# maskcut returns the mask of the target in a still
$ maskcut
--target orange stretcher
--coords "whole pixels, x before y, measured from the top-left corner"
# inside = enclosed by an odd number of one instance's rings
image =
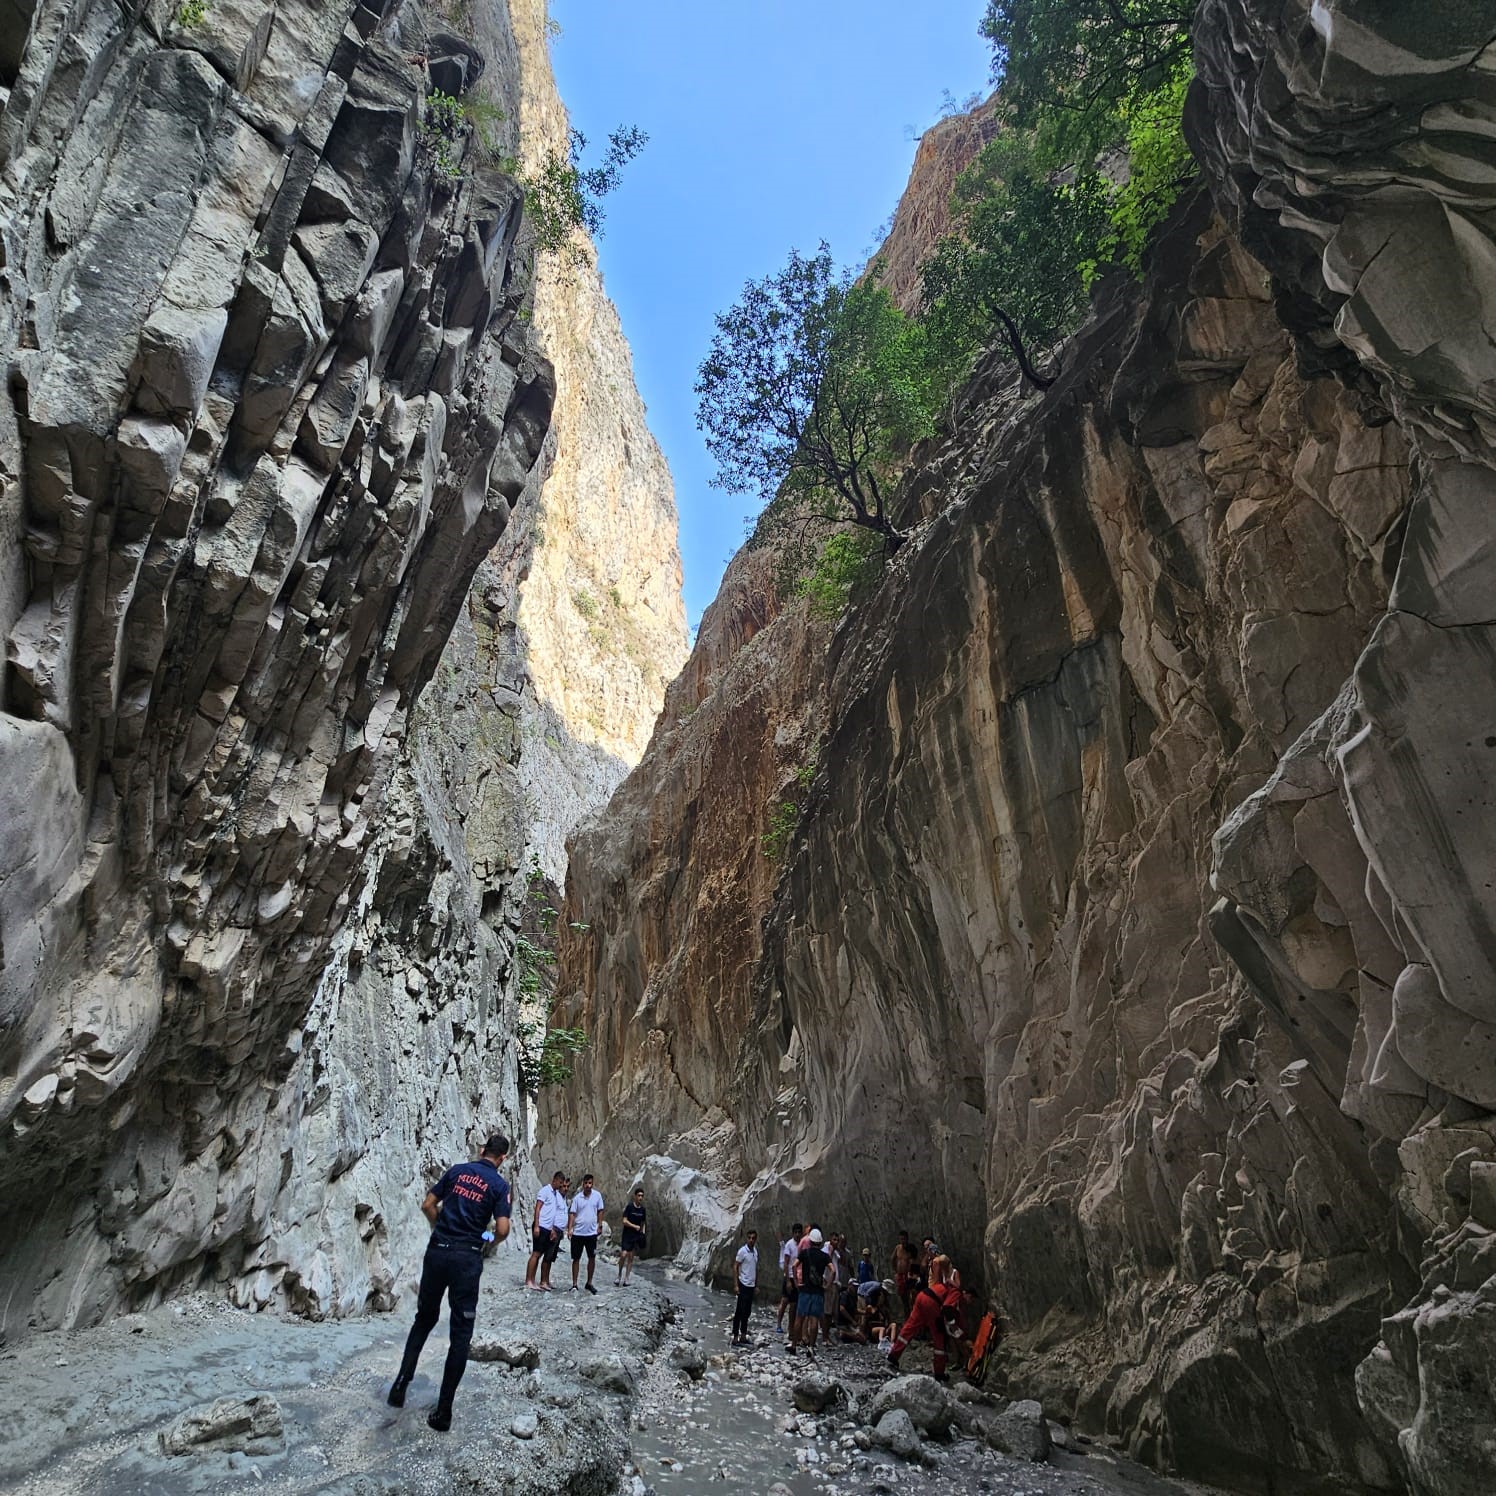
[[[979,1386],[984,1383],[992,1353],[998,1342],[1000,1333],[997,1316],[989,1310],[983,1316],[974,1335],[966,1367],[966,1378],[972,1383]]]

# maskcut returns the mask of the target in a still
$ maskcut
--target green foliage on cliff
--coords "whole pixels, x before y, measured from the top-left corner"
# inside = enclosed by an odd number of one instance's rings
[[[796,579],[793,586],[795,595],[806,598],[811,616],[823,622],[834,622],[841,618],[851,603],[870,588],[883,570],[883,546],[867,531],[841,531],[828,538],[808,570]]]
[[[551,150],[536,172],[518,176],[524,188],[527,216],[535,232],[537,247],[546,252],[570,251],[574,246],[574,232],[580,228],[595,237],[601,234],[604,221],[603,198],[619,188],[623,169],[647,143],[648,136],[637,127],[625,126],[611,132],[600,165],[584,166],[587,139],[580,131],[570,130],[568,150]]]
[[[829,249],[824,243],[813,257],[792,251],[782,271],[746,285],[739,302],[716,318],[716,335],[697,375],[697,421],[718,468],[713,483],[731,492],[759,493],[766,502],[759,533],[809,518],[842,519],[880,534],[890,551],[904,540],[889,511],[890,490],[900,460],[914,442],[931,433],[942,390],[923,326],[903,316],[883,287],[835,273]]]
[[[524,192],[526,217],[540,252],[581,256],[574,236],[578,228],[594,236],[601,235],[605,216],[602,199],[619,188],[623,169],[647,143],[648,136],[635,126],[623,126],[611,133],[600,163],[585,165],[586,136],[571,129],[566,150],[550,150],[535,171],[525,172],[517,157],[502,151],[499,127],[507,117],[497,105],[474,94],[460,99],[438,90],[427,96],[420,126],[420,140],[430,156],[437,175],[451,180],[460,177],[464,143],[469,134],[475,136],[479,158],[514,177]]]
[[[521,1086],[532,1095],[546,1086],[564,1083],[572,1074],[571,1060],[588,1046],[589,1038],[582,1028],[549,1026],[555,1000],[551,972],[556,965],[555,942],[558,914],[548,895],[545,876],[537,858],[532,858],[522,913],[523,923],[540,937],[536,939],[524,928],[516,936],[513,958],[520,1017],[516,1030],[518,1069]],[[571,929],[585,933],[586,924],[572,923]]]
[[[792,801],[785,800],[779,803],[770,811],[766,830],[760,838],[761,849],[765,857],[776,863],[782,863],[786,857],[799,819],[799,807]]]
[[[953,202],[953,229],[937,246],[923,273],[924,320],[953,382],[966,372],[976,354],[1003,336],[1031,379],[1042,384],[1045,379],[1033,368],[1029,349],[1047,347],[1078,325],[1088,302],[1083,265],[1096,259],[1108,231],[1107,197],[1094,173],[1055,177],[1029,135],[1016,133],[999,137],[959,179]]]
[[[1190,56],[1190,27],[1196,0],[989,0],[980,28],[993,46],[993,76],[1001,80],[1001,108],[1010,126],[1038,134],[1047,153],[1058,160],[1088,163],[1123,139],[1127,131],[1119,127],[1126,110],[1168,85]]]
[[[209,8],[207,0],[181,0],[176,13],[177,23],[185,27],[195,27],[203,24],[207,17]]]
[[[924,275],[924,314],[933,339],[957,379],[978,352],[1003,337],[1034,384],[1051,382],[1037,369],[1038,354],[1079,325],[1093,280],[1109,264],[1139,270],[1145,246],[1194,169],[1181,129],[1182,106],[1191,75],[1189,24],[1194,5],[1183,0],[989,0],[982,28],[994,45],[994,73],[1002,82],[997,108],[1005,129],[961,177],[953,202],[953,228],[927,264]]]

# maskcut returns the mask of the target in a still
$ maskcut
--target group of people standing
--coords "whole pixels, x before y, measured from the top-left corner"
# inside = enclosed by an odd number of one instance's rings
[[[594,1280],[597,1248],[604,1224],[605,1203],[591,1173],[584,1174],[576,1194],[569,1194],[571,1181],[563,1170],[556,1170],[549,1183],[538,1190],[532,1217],[532,1249],[527,1263],[525,1288],[545,1292],[553,1291],[550,1276],[563,1236],[570,1241],[572,1292],[578,1291],[582,1257],[588,1259],[584,1291],[596,1295]],[[636,1188],[624,1208],[616,1287],[628,1287],[637,1253],[646,1242],[647,1220],[643,1188]]]
[[[902,1231],[893,1250],[893,1277],[879,1279],[870,1247],[853,1260],[845,1235],[797,1223],[787,1230],[777,1253],[782,1289],[775,1322],[790,1354],[802,1349],[813,1356],[818,1337],[839,1331],[843,1341],[886,1345],[893,1370],[912,1339],[928,1332],[934,1347],[934,1375],[945,1381],[948,1341],[964,1338],[963,1295],[958,1271],[929,1236],[916,1248]],[[449,1344],[438,1401],[426,1420],[438,1432],[451,1428],[453,1397],[465,1369],[476,1316],[483,1259],[510,1231],[511,1189],[500,1171],[510,1147],[508,1138],[496,1133],[487,1139],[477,1159],[448,1168],[422,1199],[421,1209],[432,1229],[423,1262],[415,1318],[387,1402],[402,1407],[422,1350],[446,1297],[452,1314]],[[572,1291],[598,1292],[594,1284],[598,1242],[605,1226],[605,1201],[588,1172],[574,1193],[563,1169],[536,1193],[525,1282],[531,1291],[552,1292],[550,1277],[563,1237],[570,1241]],[[734,1257],[735,1304],[732,1325],[732,1344],[745,1346],[759,1279],[758,1233],[750,1229]],[[648,1225],[643,1188],[635,1188],[623,1210],[616,1287],[628,1287],[637,1253],[646,1246]],[[586,1285],[579,1285],[581,1260],[587,1259]]]
[[[824,1235],[818,1225],[793,1224],[780,1242],[778,1262],[782,1280],[775,1333],[787,1334],[786,1352],[792,1355],[802,1349],[813,1356],[818,1337],[838,1334],[845,1343],[874,1343],[887,1348],[890,1367],[896,1371],[907,1345],[924,1333],[929,1335],[934,1349],[934,1375],[945,1381],[949,1341],[964,1339],[963,1293],[957,1268],[929,1236],[917,1248],[903,1230],[893,1250],[893,1277],[880,1280],[868,1247],[854,1263],[844,1234]],[[739,1343],[735,1318],[733,1343]]]

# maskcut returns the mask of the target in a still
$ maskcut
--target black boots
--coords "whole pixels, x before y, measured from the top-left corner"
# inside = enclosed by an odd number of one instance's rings
[[[387,1397],[387,1403],[393,1407],[400,1408],[404,1406],[406,1392],[410,1379],[402,1375],[397,1377],[390,1388]]]
[[[438,1405],[432,1409],[427,1418],[428,1425],[434,1430],[441,1432],[450,1431],[452,1420],[451,1408]]]

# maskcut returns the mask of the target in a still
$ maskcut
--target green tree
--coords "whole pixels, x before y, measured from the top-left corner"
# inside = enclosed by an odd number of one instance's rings
[[[1001,336],[1008,344],[1025,377],[1042,389],[1054,378],[1039,371],[1029,350],[1050,346],[1080,323],[1089,301],[1083,266],[1096,260],[1108,229],[1107,196],[1094,172],[1056,179],[1037,163],[1031,135],[1017,134],[995,140],[960,179],[953,202],[953,231],[942,239],[923,270],[923,318],[951,382],[965,375],[976,355]]]
[[[960,177],[953,201],[953,227],[925,267],[923,317],[951,378],[959,378],[996,338],[1006,339],[1026,378],[1043,388],[1054,376],[1040,373],[1031,350],[1051,346],[1077,326],[1087,310],[1090,286],[1104,266],[1123,263],[1137,272],[1150,237],[1194,169],[1181,130],[1182,105],[1191,74],[1189,26],[1193,0],[989,0],[982,28],[992,42],[1003,132]]]
[[[836,273],[825,243],[808,259],[793,251],[782,271],[746,285],[740,301],[716,318],[716,335],[697,375],[697,421],[718,468],[713,483],[731,492],[759,493],[766,502],[759,533],[794,518],[844,519],[878,533],[891,552],[905,540],[888,508],[898,465],[914,442],[932,433],[940,392],[924,329],[898,311],[887,291],[870,279],[858,282]]]
[[[1122,106],[1164,87],[1190,55],[1190,27],[1196,0],[989,0],[980,29],[993,46],[993,76],[1001,82],[1001,111],[1013,126],[1038,132],[1057,163],[1089,162],[1123,138],[1118,123]]]
[[[600,165],[584,166],[587,139],[580,131],[570,130],[567,151],[551,150],[536,172],[519,177],[524,190],[527,214],[535,232],[537,245],[543,251],[556,252],[571,248],[573,231],[579,227],[595,238],[601,234],[605,218],[602,199],[620,186],[623,167],[641,151],[649,137],[637,127],[622,127],[611,134]]]

